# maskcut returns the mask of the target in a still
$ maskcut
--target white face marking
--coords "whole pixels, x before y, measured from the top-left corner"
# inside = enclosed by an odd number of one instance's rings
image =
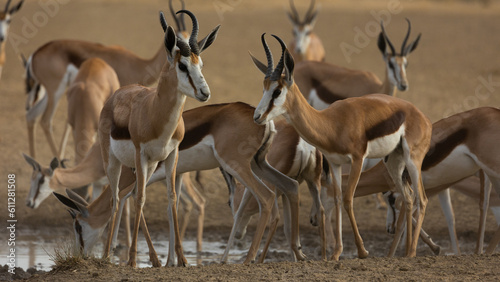
[[[188,57],[181,56],[180,60],[177,66],[178,90],[183,94],[187,96],[198,100],[199,101],[203,102],[207,101],[210,97],[210,90],[208,85],[202,73],[203,64],[202,60],[199,56],[197,64],[193,64],[190,58]],[[196,88],[195,90],[190,82],[190,78],[194,86]]]
[[[11,16],[8,14],[7,13],[4,20],[0,21],[0,42],[1,42],[5,41],[7,36],[10,24]]]
[[[293,32],[295,37],[295,52],[302,55],[305,55],[310,43],[311,39],[311,38],[310,34],[312,30],[312,26],[310,25],[306,25],[301,28],[298,26],[294,26]]]
[[[26,201],[26,205],[34,209],[38,208],[39,206],[53,191],[49,186],[49,184],[51,177],[45,175],[41,172],[37,172],[34,177],[32,177],[31,181],[30,190],[27,197]]]
[[[401,91],[406,91],[408,88],[408,84],[406,76],[406,69],[407,61],[406,57],[398,57],[401,59],[397,61],[397,57],[390,57],[387,62],[388,77],[391,84],[396,87]]]
[[[266,123],[281,115],[285,114],[286,110],[284,104],[286,100],[286,96],[288,91],[286,86],[278,90],[282,92],[273,99],[273,97],[275,92],[279,86],[277,81],[273,81],[270,85],[269,90],[263,89],[263,96],[254,113],[254,119],[261,124]],[[266,112],[270,106],[271,103],[272,110],[267,113]]]
[[[404,136],[405,130],[405,126],[403,123],[395,133],[378,138],[375,139],[368,142],[367,147],[365,154],[365,158],[382,158],[386,156],[392,152],[397,147],[401,140],[401,137]]]
[[[84,217],[78,216],[77,219],[81,227],[81,233],[84,243],[84,247],[83,254],[87,256],[91,255],[92,250],[95,245],[101,236],[107,224],[104,225],[95,229],[92,228],[88,223]],[[80,236],[76,229],[76,223],[75,225],[76,219],[74,222],[74,229],[76,242],[76,246],[80,246]]]

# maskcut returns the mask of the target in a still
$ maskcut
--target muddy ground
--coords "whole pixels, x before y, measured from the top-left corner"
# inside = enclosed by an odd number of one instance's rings
[[[475,107],[500,105],[499,85],[500,77],[499,45],[500,5],[495,1],[456,1],[340,0],[336,1],[321,1],[321,10],[315,30],[324,42],[327,61],[351,68],[370,70],[382,78],[384,74],[384,68],[372,27],[379,23],[378,15],[383,15],[392,41],[398,46],[406,30],[405,16],[413,22],[413,38],[421,31],[422,37],[419,46],[409,58],[408,77],[411,90],[398,95],[416,104],[432,121]],[[270,254],[271,263],[260,265],[222,265],[205,262],[205,266],[184,268],[136,269],[114,265],[97,266],[89,263],[68,271],[34,275],[33,280],[200,280],[375,280],[498,280],[500,261],[498,256],[472,256],[477,233],[479,211],[477,201],[451,192],[457,220],[457,231],[464,256],[434,256],[425,245],[419,245],[417,259],[385,258],[392,237],[385,233],[385,212],[376,209],[372,196],[355,200],[355,210],[361,234],[370,253],[370,259],[352,259],[355,246],[347,217],[344,218],[345,255],[340,262],[319,262],[315,250],[319,243],[316,229],[308,224],[308,215],[311,202],[303,186],[301,205],[301,232],[304,251],[313,261],[293,263],[280,252]],[[0,84],[0,169],[5,183],[0,190],[1,205],[6,206],[7,174],[15,174],[17,183],[16,198],[17,228],[27,232],[49,231],[55,227],[67,227],[67,231],[52,234],[72,240],[70,216],[55,199],[50,198],[36,211],[24,206],[31,170],[20,155],[28,150],[24,105],[25,100],[22,65],[17,57],[19,53],[31,54],[37,47],[50,40],[68,38],[80,39],[122,46],[144,57],[153,56],[163,39],[157,13],[168,8],[168,0],[135,1],[131,0],[83,1],[28,1],[12,21],[11,33],[17,40],[7,42],[7,61]],[[263,76],[254,67],[248,55],[249,50],[263,60],[264,56],[259,37],[262,32],[278,34],[287,41],[291,38],[291,28],[285,13],[288,1],[266,1],[231,0],[187,1],[187,5],[199,18],[202,36],[221,22],[222,26],[216,43],[203,54],[205,76],[212,90],[211,103],[242,101],[255,105],[260,101]],[[205,223],[205,240],[227,240],[232,222],[226,189],[218,171],[203,172],[204,195],[208,200]],[[158,183],[148,189],[145,213],[152,234],[167,234],[166,193],[164,186]],[[451,253],[447,228],[437,198],[432,198],[429,204],[423,228],[444,248],[442,253]],[[37,160],[47,166],[52,157],[42,131],[37,129]],[[54,133],[59,139],[64,128],[66,104],[63,100],[54,120]],[[494,217],[489,213],[487,221],[486,243],[490,239],[496,227]],[[285,250],[284,236],[280,228],[273,242],[276,248]],[[343,54],[341,47],[349,45],[357,49],[350,55]],[[6,225],[7,211],[0,212],[0,226]],[[58,3],[51,11],[42,9],[45,2]],[[188,230],[188,238],[194,237],[194,219]],[[202,105],[188,99],[186,109]],[[363,43],[356,34],[361,31],[368,36]],[[306,11],[307,3],[296,3],[300,11]],[[271,46],[276,54],[279,48],[273,41]],[[475,92],[482,84],[484,92]],[[250,242],[251,229],[245,240]]]

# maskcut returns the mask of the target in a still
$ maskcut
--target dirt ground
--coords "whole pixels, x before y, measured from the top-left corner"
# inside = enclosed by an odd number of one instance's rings
[[[497,1],[351,0],[323,1],[315,30],[325,44],[326,61],[351,68],[370,70],[382,78],[384,74],[383,62],[377,47],[374,29],[383,15],[390,38],[398,47],[406,31],[405,16],[412,20],[413,38],[421,31],[422,37],[419,46],[409,58],[408,75],[410,90],[399,96],[412,102],[434,121],[449,115],[480,106],[500,106],[500,64],[499,47],[500,5]],[[477,201],[452,191],[452,197],[463,256],[434,256],[425,245],[419,245],[417,258],[384,258],[393,238],[385,233],[385,212],[376,209],[372,196],[355,200],[355,210],[360,231],[371,257],[364,260],[354,259],[347,255],[338,262],[319,262],[315,250],[319,243],[316,230],[307,223],[311,202],[305,187],[301,187],[303,196],[301,200],[301,234],[304,251],[313,261],[294,263],[271,253],[271,261],[279,261],[261,265],[213,264],[189,268],[135,269],[114,265],[97,266],[90,264],[68,271],[35,274],[31,279],[57,281],[68,280],[195,280],[199,281],[298,280],[497,280],[500,272],[500,256],[472,256],[477,233],[479,211]],[[7,174],[16,174],[16,215],[19,229],[35,231],[71,225],[71,218],[55,198],[49,198],[35,211],[24,206],[32,168],[23,160],[21,153],[28,151],[24,104],[25,100],[22,64],[17,57],[20,52],[28,55],[49,40],[70,38],[101,42],[110,45],[120,45],[144,57],[151,57],[164,39],[158,21],[158,10],[168,10],[168,0],[131,0],[43,1],[27,1],[12,21],[11,33],[19,40],[7,42],[7,61],[0,84],[0,168],[5,185],[0,190],[1,205],[6,206]],[[262,32],[276,34],[288,41],[291,37],[291,27],[285,14],[289,1],[237,0],[185,0],[188,8],[198,16],[203,36],[219,23],[223,26],[216,41],[203,55],[205,77],[212,90],[211,103],[243,101],[256,106],[261,97],[263,77],[253,65],[248,55],[248,49],[259,58],[265,59],[259,38]],[[227,239],[232,223],[231,212],[227,204],[227,190],[218,170],[203,173],[204,194],[208,201],[205,223],[205,240]],[[145,214],[152,234],[168,233],[166,209],[166,192],[163,185],[158,184],[148,188]],[[429,203],[424,224],[425,229],[447,254],[451,252],[447,227],[437,199],[433,197]],[[38,161],[47,166],[52,157],[42,132],[39,128],[37,134]],[[64,128],[66,104],[63,100],[54,119],[55,134],[59,139]],[[355,247],[348,219],[344,217],[344,254],[352,254]],[[487,220],[486,243],[497,227],[491,212]],[[280,228],[272,244],[287,246]],[[306,11],[308,1],[296,1],[299,11]],[[194,238],[195,224],[193,219],[186,236]],[[197,101],[187,100],[186,109],[201,106]],[[56,3],[50,13],[43,9],[45,2]],[[1,229],[8,217],[5,209],[0,214]],[[355,49],[349,56],[341,48],[349,45]],[[278,55],[278,45],[270,40],[272,50]],[[71,232],[52,235],[72,237]],[[250,230],[246,240],[253,234]],[[171,16],[166,19],[172,24]]]

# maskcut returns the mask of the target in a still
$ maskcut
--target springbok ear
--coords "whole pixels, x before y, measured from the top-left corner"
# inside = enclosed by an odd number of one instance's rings
[[[215,40],[217,36],[220,26],[221,25],[218,25],[204,38],[199,42],[198,41],[199,50],[200,48],[200,53],[202,52],[210,46]]]
[[[33,168],[33,170],[40,171],[41,171],[41,167],[39,163],[29,156],[23,153],[24,154],[22,154],[27,163],[31,165]]]
[[[175,32],[171,26],[168,26],[165,35],[164,43],[168,54],[168,60],[172,63],[175,56],[175,50],[177,42],[177,37],[175,33]]]
[[[166,32],[168,25],[165,18],[164,13],[161,11],[160,10],[159,16],[160,22],[164,32]]]
[[[13,14],[17,12],[21,7],[24,1],[25,0],[21,0],[18,4],[10,9],[8,13],[11,14]]]
[[[378,47],[380,51],[384,57],[384,58],[387,57],[386,45],[386,41],[384,36],[383,33],[384,32],[380,32],[378,39]]]
[[[59,160],[55,157],[54,157],[51,162],[49,166],[52,171],[53,171],[57,168],[59,167]]]
[[[75,192],[74,191],[70,189],[66,189],[66,193],[70,199],[83,205],[87,207],[89,205],[88,202]]]
[[[83,217],[87,218],[89,215],[88,208],[83,205],[70,199],[63,195],[56,192],[53,192],[54,196],[63,204],[69,208],[80,213]]]
[[[290,86],[293,84],[293,78],[294,64],[294,60],[292,56],[289,52],[288,49],[285,49],[284,55],[285,65],[285,78],[289,87]]]
[[[408,46],[406,48],[404,52],[404,55],[408,55],[409,54],[415,50],[418,44],[421,37],[421,33],[420,33],[415,40],[416,41],[414,41]]]
[[[249,52],[249,54],[251,57],[256,67],[264,74],[266,74],[267,70],[267,66],[256,58]]]

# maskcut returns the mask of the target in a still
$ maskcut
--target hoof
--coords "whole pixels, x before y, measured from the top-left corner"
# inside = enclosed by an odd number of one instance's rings
[[[134,260],[129,260],[127,264],[127,265],[131,267],[136,268],[136,261]]]
[[[358,258],[363,259],[368,257],[369,253],[368,251],[364,250],[365,251],[358,252]]]
[[[433,250],[433,251],[435,255],[440,255],[441,253],[441,247],[440,246],[436,246],[438,247]]]

